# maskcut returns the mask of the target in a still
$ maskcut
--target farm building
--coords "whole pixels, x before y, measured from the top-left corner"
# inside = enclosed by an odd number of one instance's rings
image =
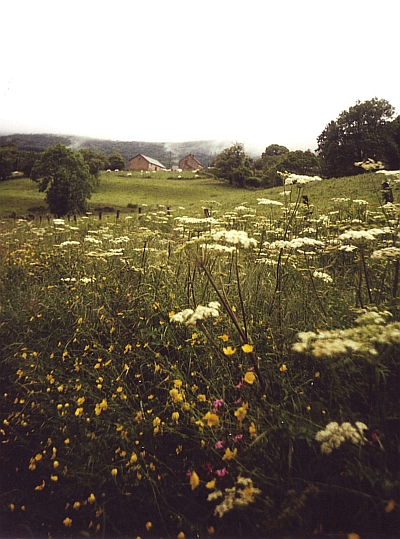
[[[129,160],[129,170],[142,171],[151,171],[164,170],[165,166],[155,159],[146,156],[142,154],[139,154]]]
[[[191,154],[189,154],[189,155],[179,161],[179,168],[183,170],[195,170],[202,169],[203,165]]]

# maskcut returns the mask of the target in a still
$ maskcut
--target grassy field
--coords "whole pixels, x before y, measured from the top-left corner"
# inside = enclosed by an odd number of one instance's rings
[[[181,173],[182,179],[172,179],[179,174],[168,172],[160,172],[143,175],[136,173],[129,177],[124,173],[110,173],[102,172],[100,179],[100,185],[89,202],[90,209],[103,208],[107,206],[123,212],[129,212],[128,204],[140,206],[145,205],[153,209],[160,205],[169,206],[173,209],[182,206],[191,211],[203,212],[201,208],[208,205],[203,201],[213,201],[234,207],[245,202],[254,209],[258,205],[257,198],[266,197],[279,201],[283,200],[281,187],[257,190],[243,190],[231,187],[225,183],[211,178],[195,178],[193,173]],[[308,196],[311,204],[317,203],[319,211],[328,211],[333,207],[332,198],[343,197],[366,200],[371,206],[379,206],[381,200],[379,191],[382,178],[373,174],[366,174],[361,176],[326,180],[310,184],[304,191]],[[24,216],[30,213],[46,214],[46,206],[43,193],[38,192],[37,184],[26,178],[14,179],[0,183],[0,217],[8,217],[13,212],[19,216]],[[394,186],[395,198],[399,191],[400,187]]]
[[[148,178],[111,173],[102,175],[100,188],[91,201],[93,212],[75,219],[0,219],[0,536],[10,538],[195,538],[220,539],[303,538],[357,539],[396,538],[400,523],[400,420],[399,409],[400,305],[400,204],[381,205],[380,178],[374,174],[290,186],[258,191],[235,189],[209,178],[178,180],[157,173]],[[1,214],[6,217],[13,211],[24,214],[43,202],[30,179],[0,183]],[[124,211],[120,217],[106,213],[101,220],[94,209],[106,206]],[[141,206],[143,215],[133,214],[127,204]],[[212,209],[212,219],[204,216],[202,206]],[[393,181],[395,203],[399,194]]]

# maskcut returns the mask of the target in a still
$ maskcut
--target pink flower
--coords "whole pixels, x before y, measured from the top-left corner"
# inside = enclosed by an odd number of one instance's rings
[[[238,383],[236,387],[239,388],[241,388],[243,384],[244,378],[242,378],[239,383]]]
[[[225,443],[221,440],[214,444],[215,449],[222,449],[224,444]]]
[[[218,399],[213,402],[213,412],[215,413],[218,409],[219,408],[223,406],[223,399]]]
[[[186,473],[186,476],[190,477],[192,475],[192,471],[190,470],[189,469]]]
[[[237,434],[233,439],[234,443],[235,442],[242,440],[243,436],[243,434]]]
[[[225,467],[223,468],[215,471],[215,474],[220,477],[224,477],[225,475],[229,474],[229,473]]]

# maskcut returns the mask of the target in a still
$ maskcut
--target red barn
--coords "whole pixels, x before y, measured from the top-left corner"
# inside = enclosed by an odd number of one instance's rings
[[[129,160],[129,170],[140,171],[151,171],[164,170],[165,166],[155,159],[146,156],[142,154],[139,154]]]
[[[189,155],[179,161],[179,168],[182,170],[196,170],[203,169],[203,165],[191,154],[189,154]]]

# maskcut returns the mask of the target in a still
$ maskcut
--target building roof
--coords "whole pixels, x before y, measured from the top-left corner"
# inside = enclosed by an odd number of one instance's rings
[[[142,154],[138,154],[130,159],[129,161],[139,156],[143,157],[145,160],[152,164],[162,168],[165,168],[165,166],[155,159],[148,157]]]
[[[202,166],[202,165],[196,158],[193,154],[190,154],[180,160],[179,162],[180,162],[188,158],[189,157],[190,157],[200,165]]]

